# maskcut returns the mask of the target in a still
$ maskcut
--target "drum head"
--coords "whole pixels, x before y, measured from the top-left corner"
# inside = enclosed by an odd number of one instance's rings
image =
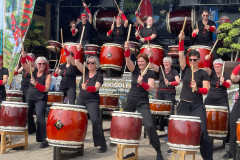
[[[141,118],[142,119],[141,113],[129,112],[118,111],[114,111],[112,114],[112,116],[123,117],[128,117]]]
[[[152,103],[159,103],[164,104],[168,103],[168,104],[173,102],[166,100],[150,99],[149,98],[149,102]]]
[[[89,47],[98,47],[99,49],[99,46],[94,44],[87,44],[84,46]]]
[[[114,43],[104,43],[102,47],[105,46],[111,46],[116,47],[123,48],[122,45]]]
[[[193,45],[195,46],[190,46],[189,50],[190,49],[206,49],[211,50],[211,47],[202,45]]]
[[[207,109],[211,109],[222,110],[228,110],[227,106],[219,106],[209,105],[205,105],[206,110]]]
[[[6,90],[6,93],[21,93],[19,94],[24,93],[20,90]]]
[[[163,49],[162,46],[158,45],[150,44],[150,47],[153,48]],[[141,48],[141,49],[144,48],[149,48],[149,45],[147,43],[145,46],[144,44]]]
[[[200,122],[200,117],[194,116],[190,116],[176,115],[170,115],[170,118],[169,119],[184,120],[182,121],[187,120],[194,120],[198,121],[199,120]]]
[[[3,101],[1,104],[1,106],[15,107],[22,107],[27,108],[28,106],[28,104],[27,103],[19,102]]]
[[[79,43],[68,42],[63,43],[67,46],[77,46],[78,44]]]
[[[63,97],[64,93],[62,92],[48,92],[48,95],[62,95]]]

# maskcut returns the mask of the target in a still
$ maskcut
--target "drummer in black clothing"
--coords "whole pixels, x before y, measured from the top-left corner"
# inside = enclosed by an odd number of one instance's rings
[[[116,18],[116,24],[113,23],[110,30],[107,32],[107,36],[113,35],[112,36],[112,42],[115,43],[122,45],[124,45],[125,39],[126,41],[127,33],[128,21],[126,17],[122,12],[123,11],[119,10],[119,14]],[[123,19],[124,23],[122,25],[122,21]]]
[[[125,106],[123,109],[127,112],[134,112],[136,111],[142,114],[142,118],[143,116],[142,123],[145,127],[147,131],[147,133],[150,139],[150,142],[156,151],[157,155],[156,159],[159,160],[163,160],[162,153],[161,155],[160,143],[155,127],[154,128],[152,117],[149,106],[149,100],[148,96],[150,91],[151,92],[154,88],[154,79],[155,75],[153,71],[147,69],[146,74],[142,75],[147,66],[149,62],[148,56],[145,54],[139,54],[137,57],[137,65],[136,65],[131,61],[130,56],[130,48],[128,43],[126,41],[125,46],[125,53],[124,53],[126,61],[126,64],[129,70],[132,74],[132,78],[131,87],[129,92],[127,96],[127,101]]]
[[[31,76],[29,72],[28,72],[22,67],[18,68],[20,67],[16,66],[15,69],[14,75],[19,75],[17,74],[22,73],[22,77],[21,86],[20,90],[23,91],[23,102],[27,102],[27,94],[30,82]],[[35,64],[35,58],[34,54],[30,53],[26,54],[31,57],[33,60],[33,62],[29,62],[34,68]]]
[[[137,22],[143,27],[140,31],[139,33],[138,30],[135,34],[136,38],[139,39],[142,44],[148,44],[148,40],[151,44],[157,44],[157,29],[153,24],[153,18],[152,16],[148,16],[146,20],[146,24],[143,22],[139,16],[139,13],[136,11],[135,13]]]
[[[92,16],[90,11],[88,7],[84,2],[83,5],[85,8],[87,12],[87,15],[84,11],[81,15],[81,22],[75,26],[75,24],[72,24],[71,31],[72,31],[72,35],[75,36],[77,35],[77,41],[75,42],[79,43],[80,41],[81,33],[82,35],[83,26],[85,26],[82,42],[82,45],[88,44],[90,39],[91,26],[92,22]],[[89,20],[88,18],[89,16]]]
[[[99,105],[100,101],[99,90],[101,86],[103,83],[103,77],[101,73],[98,69],[100,66],[99,62],[96,56],[91,56],[87,58],[86,63],[86,68],[83,68],[83,64],[79,61],[80,57],[80,52],[82,51],[78,51],[76,55],[74,56],[75,60],[76,67],[77,67],[79,71],[83,72],[85,69],[85,80],[83,84],[83,80],[82,78],[79,84],[80,91],[79,95],[77,99],[77,105],[81,105],[86,106],[87,109],[91,120],[92,126],[92,132],[93,136],[94,146],[100,146],[100,149],[97,151],[100,153],[106,152],[107,148],[105,137],[104,137],[102,125],[100,119],[100,112]],[[79,50],[81,46],[82,45],[78,45]]]
[[[5,85],[7,84],[8,80],[9,73],[7,68],[3,67],[3,57],[4,56],[0,55],[0,104],[3,103],[1,102],[6,100],[6,94]]]
[[[201,123],[201,130],[200,151],[201,155],[204,160],[212,160],[213,158],[212,148],[209,135],[208,134],[206,125],[206,110],[203,104],[203,94],[207,94],[208,93],[209,85],[209,80],[210,80],[209,76],[206,71],[203,70],[198,68],[198,64],[200,59],[200,53],[196,50],[192,50],[188,52],[189,62],[191,66],[193,66],[194,79],[192,81],[192,73],[191,68],[186,65],[186,58],[184,55],[184,42],[185,36],[183,31],[179,35],[179,57],[180,66],[182,70],[182,83],[183,81],[182,91],[180,97],[180,102],[177,107],[177,114],[179,115],[194,116],[200,117]]]
[[[237,134],[236,136],[237,130],[237,123],[236,123],[240,117],[240,96],[235,103],[230,114],[230,136],[229,141],[230,143],[228,152],[224,155],[223,154],[222,159],[228,159],[233,158],[233,160],[237,160],[236,154],[238,145],[236,142],[237,140]],[[232,82],[235,82],[239,84],[239,89],[240,87],[240,74],[239,76],[240,68],[240,64],[232,71],[231,78]],[[239,160],[239,157],[238,158]]]
[[[209,11],[205,9],[202,12],[202,20],[198,22],[198,29],[193,30],[192,35],[192,36],[194,39],[194,44],[197,45],[201,45],[212,46],[213,44],[213,32],[214,32],[216,27],[215,22],[212,21],[208,19],[209,17]]]
[[[66,97],[67,96],[69,100],[69,104],[75,104],[76,94],[76,75],[78,71],[76,65],[75,67],[74,57],[73,59],[74,54],[66,49],[64,43],[62,46],[64,49],[66,57],[66,63],[61,64],[60,68],[57,67],[54,74],[55,77],[58,77],[59,74],[62,78],[60,84],[59,91],[64,93],[64,97]]]
[[[166,79],[165,80],[161,69],[161,67],[154,64],[152,55],[150,53],[149,61],[151,65],[151,67],[155,72],[159,73],[159,85],[157,91],[157,99],[164,100],[168,100],[172,102],[171,114],[174,114],[174,108],[176,92],[175,87],[176,86],[179,84],[180,84],[180,80],[178,71],[176,69],[172,68],[172,58],[170,57],[165,57],[163,60],[163,64],[164,66],[163,71]]]

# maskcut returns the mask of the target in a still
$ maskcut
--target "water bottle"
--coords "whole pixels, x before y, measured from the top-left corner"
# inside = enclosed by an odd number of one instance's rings
[[[164,141],[168,141],[168,127],[165,127],[164,131],[165,129],[165,132],[164,132],[166,136],[164,137]]]

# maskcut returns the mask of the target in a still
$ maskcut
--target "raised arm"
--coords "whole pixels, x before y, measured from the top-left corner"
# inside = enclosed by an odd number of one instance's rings
[[[240,64],[238,65],[236,65],[238,66],[234,68],[231,75],[231,80],[234,82],[239,82],[240,78],[239,74],[240,70]]]
[[[92,24],[92,15],[88,7],[84,2],[83,5],[84,6],[86,11],[87,11],[89,18],[89,23]]]
[[[123,10],[119,10],[119,12],[124,22],[124,27],[127,28],[128,26],[128,21],[126,17],[122,11]]]
[[[186,66],[186,58],[184,54],[184,42],[185,36],[184,32],[181,32],[179,35],[179,48],[178,46],[179,54],[179,61],[181,69],[184,70]]]
[[[124,54],[126,62],[126,66],[127,66],[130,72],[133,72],[135,68],[135,66],[131,59],[130,58],[131,53],[130,52],[130,47],[128,42],[125,42],[124,49],[125,47],[125,53]]]
[[[205,57],[204,66],[204,70],[208,73],[209,77],[212,73],[212,70],[209,68],[210,64],[210,58],[212,58],[208,55],[206,55]]]
[[[82,45],[80,44],[77,45],[78,50],[74,57],[75,61],[75,64],[79,71],[82,72],[83,72],[83,65],[80,61],[81,51]]]
[[[144,27],[144,23],[139,16],[139,15],[138,11],[135,11],[136,19],[139,24],[143,27]]]
[[[26,71],[30,73],[30,66],[31,66],[31,71],[33,72],[35,68],[33,67],[32,66],[32,65],[29,64],[33,62],[33,59],[28,55],[27,55],[25,51],[21,51],[22,59],[21,57],[21,62],[22,66]]]

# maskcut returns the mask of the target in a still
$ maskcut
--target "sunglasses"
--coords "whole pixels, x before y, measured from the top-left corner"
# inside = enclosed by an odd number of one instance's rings
[[[45,65],[47,63],[38,63],[38,65]]]
[[[189,59],[189,61],[191,61],[195,62],[199,59]]]
[[[204,17],[208,17],[210,15],[203,15]]]
[[[97,62],[94,62],[88,61],[87,64],[95,64]]]

